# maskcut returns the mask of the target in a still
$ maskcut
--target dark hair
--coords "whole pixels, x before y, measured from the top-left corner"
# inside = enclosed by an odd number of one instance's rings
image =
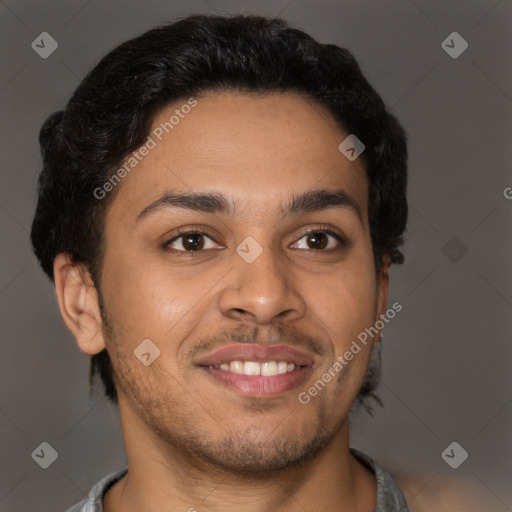
[[[141,146],[148,137],[154,117],[164,107],[173,102],[218,90],[230,90],[265,93],[292,91],[304,94],[326,108],[346,132],[356,135],[366,146],[361,156],[369,180],[368,214],[376,272],[380,271],[384,257],[392,263],[403,263],[404,257],[399,248],[402,244],[408,213],[406,196],[407,170],[406,134],[396,118],[388,112],[381,98],[366,80],[352,54],[347,50],[331,44],[321,44],[302,31],[289,27],[284,20],[251,15],[223,16],[192,15],[173,23],[154,28],[135,38],[122,43],[105,56],[84,78],[63,110],[52,114],[42,126],[39,139],[44,163],[38,181],[38,202],[31,230],[32,246],[44,272],[53,280],[53,260],[59,252],[69,253],[75,262],[85,264],[99,292],[103,249],[103,226],[106,209],[118,191],[119,185],[102,200],[96,198],[94,191],[103,186],[127,155]],[[107,395],[114,404],[117,399],[108,352],[104,350],[91,358],[90,380],[97,370],[103,381]],[[360,398],[372,394],[374,384],[362,386]]]

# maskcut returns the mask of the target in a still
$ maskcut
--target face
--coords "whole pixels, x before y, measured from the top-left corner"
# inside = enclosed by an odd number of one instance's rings
[[[386,308],[387,277],[379,278],[375,274],[368,219],[368,185],[362,160],[349,161],[337,148],[346,134],[324,109],[297,94],[281,93],[264,97],[226,91],[205,95],[168,133],[151,136],[155,144],[123,180],[105,218],[105,251],[101,279],[101,294],[105,309],[103,341],[112,359],[123,425],[136,437],[150,437],[162,452],[177,453],[224,468],[252,474],[294,465],[314,456],[340,432],[366,373],[372,346],[368,342],[341,370],[333,371],[333,365],[365,328],[373,325]],[[185,101],[161,111],[154,121],[153,131],[169,120]],[[332,379],[305,403],[304,394],[330,370]],[[219,200],[178,200],[171,199],[181,194],[214,194]],[[146,363],[133,354],[140,345]],[[305,200],[293,202],[293,198],[306,194]]]

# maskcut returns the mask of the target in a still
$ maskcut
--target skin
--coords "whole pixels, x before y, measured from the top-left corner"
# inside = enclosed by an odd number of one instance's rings
[[[270,511],[338,510],[372,512],[376,502],[376,478],[349,453],[348,413],[366,374],[375,337],[307,406],[298,401],[298,392],[305,391],[349,349],[354,338],[386,312],[389,280],[389,262],[378,277],[375,272],[368,219],[368,184],[362,160],[348,161],[337,148],[347,135],[325,109],[295,93],[276,93],[265,97],[235,92],[215,92],[199,98],[197,106],[124,178],[105,217],[106,246],[100,285],[106,316],[101,318],[97,293],[87,272],[63,253],[54,262],[56,290],[62,316],[85,354],[96,354],[106,347],[112,360],[129,473],[105,494],[105,512],[178,510],[263,512]],[[313,371],[302,386],[276,397],[246,397],[217,384],[193,361],[214,349],[235,343],[234,336],[255,344],[286,343],[314,355]],[[235,198],[238,215],[197,212],[175,207],[160,208],[137,223],[136,216],[146,207],[170,189],[184,192],[212,190]],[[279,218],[279,210],[295,194],[317,189],[342,189],[360,205],[362,221],[351,208],[332,208]],[[182,237],[165,249],[162,244],[176,236],[178,227],[203,229],[211,236],[194,239],[205,247],[190,256],[190,244]],[[132,353],[143,339],[150,339],[160,350],[160,357],[146,367]],[[254,262],[246,263],[235,249],[249,235],[264,249]],[[330,234],[317,245],[304,233],[322,224],[347,238],[350,246],[344,247]],[[154,120],[154,127],[167,120],[181,103],[162,110]]]

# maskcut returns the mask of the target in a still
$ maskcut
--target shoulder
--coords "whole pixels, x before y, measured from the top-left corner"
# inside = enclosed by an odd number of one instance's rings
[[[111,473],[100,480],[92,487],[86,498],[65,511],[66,512],[103,512],[103,498],[109,488],[126,475],[128,468],[126,467]]]
[[[377,481],[377,503],[374,512],[410,512],[403,495],[391,474],[389,473],[370,457],[357,449],[350,448],[351,454],[355,457],[369,469],[374,473]]]

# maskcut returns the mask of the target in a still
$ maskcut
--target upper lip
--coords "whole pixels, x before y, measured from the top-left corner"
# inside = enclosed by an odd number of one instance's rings
[[[220,364],[238,360],[243,361],[263,362],[268,361],[285,361],[289,363],[293,363],[298,366],[305,366],[313,364],[314,358],[308,354],[286,345],[276,345],[266,346],[250,344],[225,346],[215,351],[199,360],[197,364],[201,366],[220,365]]]

